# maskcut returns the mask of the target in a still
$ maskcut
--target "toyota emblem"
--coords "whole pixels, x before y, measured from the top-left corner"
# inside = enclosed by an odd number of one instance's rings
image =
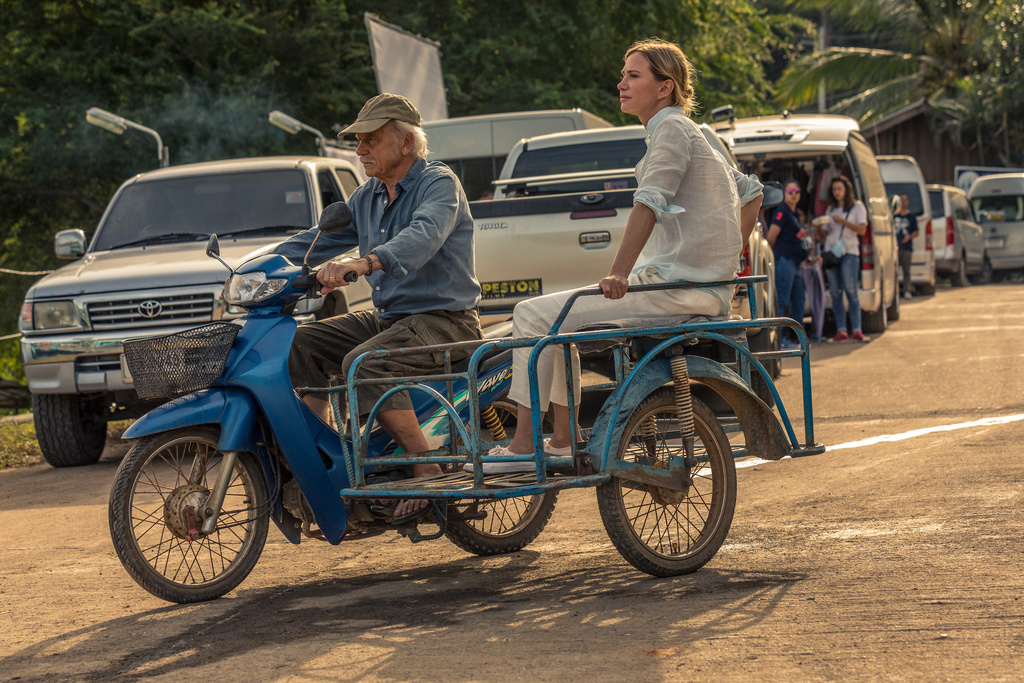
[[[138,306],[139,313],[145,318],[152,319],[158,317],[162,311],[162,306],[157,300],[147,300],[140,303]]]

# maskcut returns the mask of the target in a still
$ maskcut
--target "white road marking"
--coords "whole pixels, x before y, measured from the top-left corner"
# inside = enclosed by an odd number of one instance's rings
[[[1004,325],[1000,326],[988,326],[954,327],[937,329],[933,328],[916,330],[899,330],[895,329],[887,330],[882,338],[886,338],[925,335],[933,336],[950,335],[963,335],[967,333],[998,332],[1006,332],[1016,330],[1024,330],[1024,326],[1018,325]]]
[[[896,434],[882,435],[827,447],[827,452],[873,445],[880,443],[896,442],[934,433],[951,431],[976,427],[990,426],[1015,422],[1024,420],[1024,414],[1019,414],[999,417],[992,417],[968,422],[924,428]],[[758,459],[752,459],[736,462],[736,469],[760,465],[770,461]]]

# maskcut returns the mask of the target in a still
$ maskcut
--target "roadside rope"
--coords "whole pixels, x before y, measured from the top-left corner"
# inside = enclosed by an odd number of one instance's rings
[[[31,271],[21,271],[4,268],[0,268],[0,273],[19,275],[34,276],[45,275],[50,274],[54,272],[53,270]]]

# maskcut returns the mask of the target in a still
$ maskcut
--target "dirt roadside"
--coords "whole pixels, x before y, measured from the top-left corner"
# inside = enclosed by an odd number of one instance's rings
[[[229,681],[390,680],[613,680],[1021,680],[1024,676],[1024,482],[1024,419],[921,436],[740,469],[737,513],[725,548],[699,573],[674,579],[653,579],[634,570],[615,552],[601,526],[592,490],[563,493],[547,530],[527,550],[497,558],[472,557],[444,541],[412,546],[405,539],[383,537],[334,547],[318,542],[292,547],[273,530],[262,560],[240,589],[213,603],[183,607],[165,604],[139,589],[118,565],[106,527],[106,499],[118,457],[106,457],[93,467],[59,471],[42,465],[0,473],[0,680],[171,680],[194,675]],[[904,308],[904,320],[869,345],[820,346],[813,354],[818,439],[834,446],[874,436],[1024,413],[1024,351],[1020,346],[1024,292],[1018,286],[948,290]],[[797,375],[789,363],[782,384],[788,407],[797,408]],[[976,330],[955,321],[958,308],[973,312]]]

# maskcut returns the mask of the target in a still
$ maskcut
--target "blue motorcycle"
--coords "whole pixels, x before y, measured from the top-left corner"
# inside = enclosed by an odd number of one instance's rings
[[[338,429],[322,420],[305,405],[289,380],[288,355],[297,324],[289,312],[302,297],[318,296],[319,284],[307,264],[296,266],[278,254],[258,256],[232,272],[223,289],[227,304],[246,310],[244,316],[167,336],[124,341],[126,365],[141,398],[171,400],[137,420],[123,436],[137,440],[117,470],[108,507],[114,549],[129,574],[148,592],[171,602],[188,603],[218,598],[239,585],[260,558],[271,518],[293,544],[312,537],[335,544],[395,530],[415,542],[446,537],[469,552],[485,555],[518,551],[536,538],[550,519],[559,489],[596,486],[602,520],[615,546],[632,565],[652,575],[667,576],[696,571],[713,557],[729,532],[736,499],[735,455],[749,455],[770,459],[823,452],[824,447],[813,442],[807,341],[801,327],[789,319],[758,319],[751,288],[764,278],[737,278],[736,283],[747,288],[754,320],[676,318],[559,333],[561,317],[548,336],[529,339],[502,338],[365,354],[354,363],[343,386],[312,390],[328,394]],[[585,388],[609,394],[592,426],[578,429],[588,438],[565,457],[545,454],[535,369],[539,351],[554,345],[568,356],[570,345],[611,347],[615,381]],[[532,347],[529,369],[535,417],[531,426],[536,453],[513,457],[488,455],[492,445],[507,443],[516,426],[515,408],[506,397],[512,375],[511,348]],[[409,391],[431,451],[406,454],[374,422],[383,400],[398,391]],[[804,380],[804,441],[797,438],[762,359],[800,356]],[[356,376],[367,357],[429,352],[442,360],[437,375],[365,381]],[[790,326],[802,342],[799,350],[751,354],[743,330],[752,326]],[[402,498],[428,498],[431,512],[405,524],[393,524],[389,503]],[[361,422],[356,387],[371,381],[392,386]],[[325,209],[318,225],[321,233],[343,229],[352,219],[347,206],[340,202]],[[484,464],[513,460],[531,462],[530,473],[488,475]],[[439,462],[446,474],[412,479],[413,462]],[[755,372],[770,392],[779,415],[750,387]],[[732,445],[726,431],[743,431],[747,444]],[[473,351],[461,364],[450,360],[455,349]],[[680,283],[636,288],[721,285]],[[220,258],[215,235],[207,254]],[[576,410],[569,392],[574,431]]]

